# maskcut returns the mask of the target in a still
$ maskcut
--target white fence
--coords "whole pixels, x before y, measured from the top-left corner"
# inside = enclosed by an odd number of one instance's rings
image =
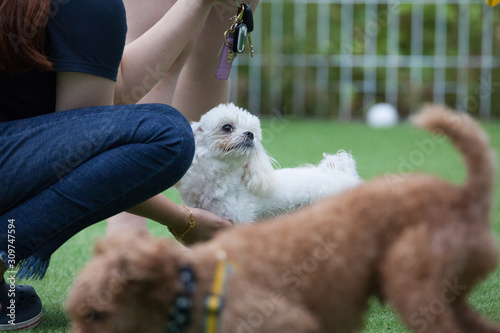
[[[483,119],[500,118],[500,30],[500,9],[487,7],[482,0],[262,0],[255,14],[255,31],[251,34],[256,56],[252,59],[246,53],[238,56],[232,71],[231,99],[256,114],[267,114],[275,112],[300,116],[334,117],[344,120],[362,117],[368,108],[376,102],[387,102],[396,106],[403,117],[425,102],[439,102],[471,113]]]

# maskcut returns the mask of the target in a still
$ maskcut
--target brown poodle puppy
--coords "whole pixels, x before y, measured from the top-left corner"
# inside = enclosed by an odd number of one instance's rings
[[[118,237],[103,240],[97,245],[94,258],[78,277],[67,304],[73,323],[73,332],[183,332],[268,333],[317,332],[355,332],[360,328],[369,297],[375,295],[392,306],[409,328],[416,332],[451,333],[500,332],[498,328],[484,320],[465,303],[471,288],[496,267],[498,255],[495,238],[491,233],[489,219],[495,165],[486,135],[469,116],[434,106],[426,109],[413,120],[417,125],[432,131],[444,132],[464,155],[468,173],[465,185],[455,186],[432,176],[415,174],[380,178],[291,214],[269,222],[233,228],[221,233],[213,240],[188,250],[170,240],[153,238],[147,235],[126,233]]]

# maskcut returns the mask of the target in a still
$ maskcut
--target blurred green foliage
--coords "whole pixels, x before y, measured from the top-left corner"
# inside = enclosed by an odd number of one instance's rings
[[[261,85],[261,114],[270,114],[276,107],[281,114],[293,114],[294,81],[299,77],[305,87],[305,109],[299,115],[316,116],[316,105],[319,101],[328,109],[319,116],[338,117],[340,76],[340,67],[332,61],[332,55],[338,55],[351,50],[353,55],[364,55],[368,42],[365,30],[367,24],[376,37],[376,44],[377,55],[388,55],[388,28],[390,20],[399,19],[399,55],[412,56],[412,17],[413,5],[394,2],[377,6],[375,12],[366,13],[367,6],[363,4],[353,4],[353,41],[343,46],[341,36],[342,5],[309,3],[297,6],[294,1],[274,3],[270,0],[261,3],[258,8],[262,16],[261,21],[256,23],[256,30],[252,36],[261,39],[261,49],[255,51],[262,54]],[[412,82],[410,68],[402,67],[398,71],[398,109],[402,116],[406,116],[424,102],[433,102],[433,90],[434,68],[419,68],[423,83]],[[482,20],[483,10],[494,10],[493,39],[493,56],[500,56],[500,10],[487,7],[484,3],[475,3],[467,6],[470,24],[469,31],[469,52],[464,56],[480,56],[482,52]],[[447,93],[445,97],[446,104],[454,108],[458,104],[467,104],[467,111],[475,115],[479,114],[479,100],[485,97],[479,95],[481,83],[481,69],[470,67],[465,72],[468,77],[468,100],[457,102],[456,85],[460,73],[455,67],[446,68]],[[459,55],[459,27],[462,23],[463,15],[458,4],[446,5],[446,55],[453,57]],[[423,4],[423,25],[422,56],[433,56],[436,48],[435,37],[437,8],[437,4]],[[248,67],[255,63],[246,53],[240,57],[248,57],[239,68],[238,93],[238,103],[244,107],[248,102]],[[495,118],[500,118],[500,70],[495,68],[492,74],[491,115]],[[363,92],[355,82],[351,88],[354,118],[363,116]],[[386,67],[376,67],[377,87],[376,102],[385,101]],[[279,78],[272,69],[287,59],[289,64],[292,55],[305,55],[308,62],[303,66],[286,65]],[[272,12],[283,11],[282,23],[278,22],[283,31],[282,39],[274,37],[272,31],[275,17]],[[328,71],[329,87],[316,86],[317,73],[323,70]],[[363,82],[365,74],[364,68],[356,67],[352,71],[353,81]],[[281,81],[282,91],[277,104],[270,91]],[[298,29],[295,21],[295,16],[305,12],[305,24]],[[318,29],[327,29],[329,38],[318,42]],[[324,13],[329,15],[329,27],[317,26]],[[317,69],[313,59],[322,58],[323,68]]]

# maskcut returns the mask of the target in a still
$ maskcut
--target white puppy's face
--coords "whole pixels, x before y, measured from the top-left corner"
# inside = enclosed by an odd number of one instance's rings
[[[229,177],[232,175],[242,181],[250,192],[261,195],[269,192],[273,185],[275,176],[272,164],[273,160],[267,153],[262,145],[262,133],[259,119],[255,116],[233,104],[221,104],[203,115],[199,122],[191,124],[195,137],[196,149],[193,163],[202,166],[208,170],[213,164],[214,159],[221,161],[231,169],[239,169],[243,171],[243,176],[237,173],[225,175]]]
[[[196,139],[196,148],[207,150],[202,153],[210,153],[211,157],[215,157],[221,159],[239,160],[239,157],[249,157],[255,149],[260,149],[261,145],[262,135],[259,119],[255,116],[233,104],[222,104],[211,110],[201,117],[200,121],[192,125],[194,134]]]

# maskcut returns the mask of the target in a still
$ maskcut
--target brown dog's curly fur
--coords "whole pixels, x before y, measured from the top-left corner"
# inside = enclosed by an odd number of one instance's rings
[[[66,305],[73,320],[73,332],[163,332],[176,295],[184,289],[179,277],[179,268],[188,265],[194,270],[197,282],[191,321],[185,332],[202,332],[203,302],[211,290],[217,264],[222,258],[232,263],[234,270],[227,282],[224,307],[220,317],[220,332],[232,333],[267,332],[354,332],[360,328],[368,298],[373,295],[392,305],[405,323],[415,332],[438,333],[500,332],[498,328],[484,320],[466,304],[466,298],[472,287],[496,267],[498,256],[496,241],[490,230],[489,218],[495,166],[486,135],[469,116],[453,112],[437,106],[430,106],[414,119],[415,124],[431,131],[443,131],[463,154],[469,172],[464,186],[456,186],[429,175],[401,175],[394,178],[382,177],[274,221],[233,228],[218,235],[214,240],[188,250],[169,240],[153,238],[145,234],[125,234],[101,241],[96,247],[94,260],[80,273]]]

